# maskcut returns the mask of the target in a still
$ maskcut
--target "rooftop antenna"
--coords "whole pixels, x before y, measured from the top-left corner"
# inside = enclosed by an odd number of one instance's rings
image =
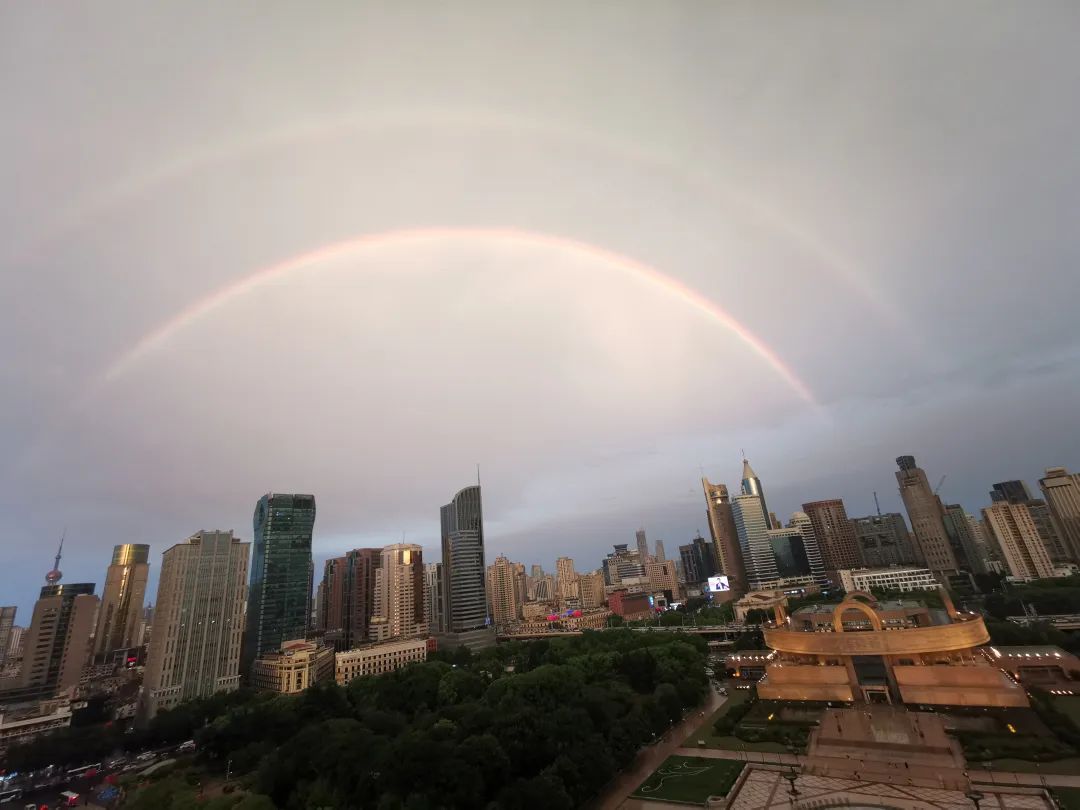
[[[880,517],[882,514],[880,506],[878,499],[877,491],[874,491],[873,494],[877,515]]]
[[[57,553],[55,557],[53,569],[46,574],[46,582],[50,585],[54,585],[60,581],[62,574],[59,567],[62,555],[62,550],[66,534],[66,526],[62,533]]]
[[[479,487],[481,482],[480,479],[480,467],[479,463],[476,464],[477,478],[477,486]]]
[[[933,491],[933,494],[936,496],[947,477],[947,474],[941,477]]]

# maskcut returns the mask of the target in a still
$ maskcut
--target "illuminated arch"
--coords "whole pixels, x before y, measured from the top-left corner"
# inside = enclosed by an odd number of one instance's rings
[[[855,599],[846,598],[833,610],[833,625],[834,631],[840,633],[844,632],[843,621],[843,616],[846,611],[851,610],[857,610],[867,616],[874,631],[881,631],[883,627],[880,617],[874,609],[869,604]]]

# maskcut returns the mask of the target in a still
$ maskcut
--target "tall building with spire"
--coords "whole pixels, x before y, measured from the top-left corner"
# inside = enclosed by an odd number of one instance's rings
[[[257,656],[280,651],[283,642],[305,638],[310,607],[313,526],[316,512],[315,499],[313,495],[268,493],[258,500],[253,518],[254,546],[252,554],[242,669],[245,675],[251,663]]]
[[[478,484],[461,489],[449,503],[442,507],[440,513],[441,520],[445,631],[440,638],[440,646],[455,646],[464,645],[474,649],[492,645],[495,640],[487,611],[486,576],[481,490]]]
[[[141,645],[140,631],[149,569],[149,544],[123,544],[114,546],[111,562],[107,570],[95,633],[94,656],[103,661],[110,653]]]
[[[729,584],[733,593],[743,593],[747,590],[746,571],[732,505],[727,486],[723,484],[714,484],[703,476],[702,483],[707,505],[707,516],[712,542],[712,549],[718,571],[729,578]]]
[[[778,578],[778,572],[768,533],[772,526],[765,500],[763,487],[760,480],[752,469],[748,460],[744,458],[741,485],[741,494],[733,497],[731,506],[742,559],[746,574],[748,588],[755,589]]]
[[[1066,548],[1074,561],[1080,562],[1080,473],[1069,473],[1065,467],[1052,467],[1047,469],[1039,484]]]
[[[949,578],[959,573],[960,569],[944,520],[944,511],[941,502],[930,486],[925,472],[918,467],[913,456],[900,456],[896,460],[899,469],[896,474],[900,494],[908,514],[915,543],[915,550],[919,562],[931,570],[939,582],[948,583]]]

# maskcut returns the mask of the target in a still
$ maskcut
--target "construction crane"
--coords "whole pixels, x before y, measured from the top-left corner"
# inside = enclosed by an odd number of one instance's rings
[[[933,491],[933,494],[936,496],[941,487],[947,478],[947,474],[942,476]]]
[[[882,515],[879,502],[878,500],[878,496],[876,491],[874,491],[873,494],[876,510],[879,517]]]

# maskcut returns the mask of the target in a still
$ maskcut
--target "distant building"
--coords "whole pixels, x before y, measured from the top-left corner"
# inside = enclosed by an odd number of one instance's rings
[[[640,528],[635,534],[637,549],[639,558],[643,564],[648,560],[649,556],[648,544],[646,536],[646,532],[644,528]]]
[[[315,499],[313,495],[268,493],[258,500],[253,518],[254,540],[248,593],[242,669],[245,674],[250,663],[258,656],[278,651],[282,642],[304,637],[307,631],[311,595],[312,537],[316,511]]]
[[[112,652],[141,645],[140,629],[149,569],[149,544],[122,544],[114,546],[111,562],[107,570],[95,634],[94,649],[95,658],[102,661]]]
[[[831,583],[823,561],[823,557],[813,524],[808,515],[802,512],[795,512],[786,528],[769,530],[768,535],[778,575],[779,584],[786,580],[808,577],[810,581],[819,587],[826,587]]]
[[[279,651],[258,657],[253,663],[250,680],[252,687],[284,694],[296,694],[317,683],[335,679],[335,656],[333,648],[301,639],[283,643]]]
[[[674,564],[671,562],[661,561],[657,559],[651,559],[646,565],[646,574],[652,590],[668,592],[677,597],[678,591],[678,582]]]
[[[731,500],[726,485],[713,483],[703,476],[702,483],[707,505],[707,514],[717,572],[728,577],[731,588],[735,593],[743,593],[746,589],[746,572]]]
[[[442,563],[429,563],[424,565],[424,576],[425,582],[424,591],[425,616],[429,633],[433,634],[438,632],[443,623],[442,612],[444,601],[442,589],[443,582]]]
[[[839,574],[843,589],[849,593],[856,591],[891,590],[900,591],[936,590],[940,585],[929,569],[910,567],[840,569]]]
[[[711,545],[698,534],[690,543],[679,547],[680,556],[688,584],[698,584],[704,582],[711,576],[716,574],[716,568],[714,554]]]
[[[852,522],[861,559],[867,567],[887,567],[891,565],[911,564],[915,562],[915,555],[912,549],[910,537],[904,517],[899,513],[884,514],[853,518]]]
[[[154,627],[148,651],[139,716],[144,723],[162,709],[172,708],[184,701],[239,687],[241,647],[248,564],[251,544],[234,537],[232,531],[204,531],[164,551],[155,607]]]
[[[848,517],[842,499],[829,499],[803,503],[803,511],[808,516],[821,556],[824,569],[831,573],[844,569],[861,566],[863,562],[859,549],[853,525]]]
[[[1052,467],[1046,469],[1044,477],[1038,482],[1066,547],[1073,561],[1080,562],[1080,473],[1068,473],[1065,467]]]
[[[604,561],[603,569],[605,584],[609,586],[618,586],[625,580],[643,580],[645,576],[645,570],[644,563],[637,551],[630,551],[627,544],[613,544],[614,551],[608,554]]]
[[[1011,577],[1022,580],[1048,578],[1054,576],[1053,565],[1035,525],[1029,507],[1025,504],[998,501],[983,509],[984,517],[1002,553]]]
[[[423,593],[424,589],[424,574],[421,545],[401,543],[388,546],[381,550],[380,565],[376,573],[375,597],[374,601],[375,613],[372,619],[369,636],[378,641],[384,641],[394,638],[405,638],[429,634],[424,619]]]
[[[917,466],[913,456],[901,456],[896,459],[899,469],[896,473],[900,493],[910,520],[915,543],[917,561],[932,570],[939,581],[948,582],[950,577],[960,572],[961,566],[957,559],[944,523],[944,512],[941,502],[930,486],[924,471]]]
[[[427,639],[416,638],[369,645],[335,654],[335,680],[340,685],[345,685],[355,677],[384,674],[399,669],[412,663],[422,662],[427,659],[428,647]]]
[[[633,593],[620,590],[608,594],[608,606],[611,612],[625,619],[630,620],[644,618],[651,616],[653,612],[648,595],[643,593]]]
[[[491,613],[496,627],[503,627],[517,622],[519,618],[517,586],[513,563],[505,556],[499,555],[487,569],[487,591],[491,607]]]
[[[494,645],[495,636],[488,617],[485,572],[485,553],[481,490],[478,485],[464,488],[456,494],[450,503],[442,507],[440,513],[441,522],[444,604],[444,626],[439,638],[439,647],[468,646],[475,649]]]
[[[71,726],[72,712],[70,702],[66,699],[50,699],[6,710],[0,707],[0,753],[4,753],[9,748],[27,743],[37,736]]]
[[[12,632],[17,610],[15,606],[0,607],[0,668],[2,668],[8,659],[11,642]]]
[[[84,669],[90,661],[92,636],[99,599],[93,593],[94,583],[53,584],[44,585],[34,606],[31,622],[25,636],[20,682],[26,693],[49,697],[68,692],[78,686]]]
[[[1033,522],[1052,563],[1058,565],[1076,561],[1067,539],[1061,531],[1050,507],[1045,500],[1032,498],[1024,481],[1013,480],[994,484],[990,493],[992,502],[1006,502],[1026,505]]]
[[[578,579],[582,609],[587,610],[601,608],[605,603],[604,578],[600,572],[580,575]]]
[[[951,539],[963,549],[964,555],[972,573],[986,573],[989,569],[990,554],[984,544],[980,543],[976,534],[972,531],[970,517],[962,506],[957,504],[944,505],[944,519],[946,530]]]

